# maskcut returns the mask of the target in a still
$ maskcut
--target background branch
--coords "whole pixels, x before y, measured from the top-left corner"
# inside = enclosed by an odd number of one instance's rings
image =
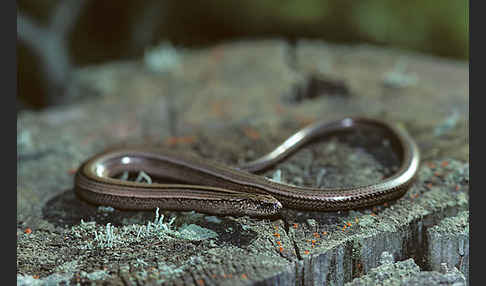
[[[59,5],[57,6],[50,24],[46,27],[42,27],[37,24],[26,15],[21,12],[17,11],[17,35],[20,40],[37,55],[46,83],[46,98],[47,104],[59,104],[61,100],[67,100],[62,95],[72,72],[74,68],[71,62],[67,41],[69,32],[72,30],[80,12],[87,1],[74,1],[60,1]]]

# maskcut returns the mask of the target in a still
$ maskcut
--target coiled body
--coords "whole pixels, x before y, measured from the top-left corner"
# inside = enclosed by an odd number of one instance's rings
[[[122,209],[153,209],[157,207],[162,209],[186,211],[191,210],[222,215],[272,216],[278,214],[282,207],[318,211],[330,211],[354,209],[379,204],[403,196],[418,170],[420,159],[418,147],[411,137],[403,130],[381,121],[363,118],[347,118],[331,122],[317,122],[297,132],[268,154],[256,160],[236,168],[232,168],[194,156],[172,152],[168,150],[127,148],[111,150],[95,156],[82,164],[75,177],[75,192],[82,198],[94,204],[107,205]],[[271,181],[254,173],[270,168],[312,140],[346,130],[364,128],[371,127],[380,129],[400,159],[400,166],[395,174],[379,182],[365,186],[326,188],[313,188],[292,186]],[[112,177],[124,171],[142,171],[154,176],[182,182],[182,184],[151,184],[120,180]]]

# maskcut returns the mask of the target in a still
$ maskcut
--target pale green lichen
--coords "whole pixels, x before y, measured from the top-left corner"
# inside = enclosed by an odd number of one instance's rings
[[[137,258],[135,263],[134,264],[135,267],[142,266],[148,266],[148,263],[139,258]]]
[[[210,238],[215,238],[219,235],[217,233],[209,229],[204,228],[194,224],[190,224],[188,225],[184,225],[179,229],[180,235],[180,237],[184,238],[184,239],[196,241],[209,239]]]
[[[142,180],[145,180],[147,184],[152,184],[152,180],[150,176],[146,173],[144,171],[140,171],[136,179],[135,178],[135,182],[142,182]]]
[[[98,242],[98,247],[104,248],[105,247],[111,248],[114,244],[116,241],[120,239],[120,235],[114,233],[114,226],[112,226],[109,222],[106,226],[106,230],[103,234],[103,232],[98,233],[95,229],[94,235],[95,233],[95,237],[94,240]]]
[[[270,180],[278,183],[282,183],[282,171],[279,169],[278,169],[272,174],[272,178],[270,178]]]
[[[172,229],[171,226],[175,220],[175,217],[168,222],[164,222],[164,216],[159,214],[159,209],[156,209],[156,213],[154,221],[150,221],[145,225],[140,225],[134,224],[125,226],[117,227],[114,226],[109,223],[105,226],[96,225],[96,222],[84,222],[82,219],[80,225],[71,227],[71,231],[72,235],[77,238],[83,238],[84,244],[77,246],[82,249],[103,248],[112,248],[129,243],[139,241],[142,239],[150,238],[169,239],[180,236],[180,233]],[[94,239],[84,239],[89,235]]]
[[[110,276],[109,275],[106,271],[102,270],[98,270],[90,273],[83,271],[80,272],[80,277],[85,278],[86,278],[93,281],[96,280],[103,280]]]
[[[453,110],[451,114],[439,125],[434,129],[434,135],[437,136],[437,137],[447,133],[455,128],[455,127],[459,122],[463,116],[459,111],[455,110]]]
[[[55,273],[46,277],[39,279],[29,275],[17,275],[17,285],[20,286],[27,286],[27,285],[31,286],[35,286],[56,285],[60,285],[64,283],[68,283],[71,278],[72,278],[73,274],[59,274]]]
[[[406,64],[404,60],[399,60],[395,66],[393,70],[386,74],[383,80],[383,84],[388,87],[393,88],[403,88],[415,85],[417,84],[418,80],[417,76],[414,74],[409,74],[405,72],[406,68]]]
[[[320,187],[324,177],[327,172],[328,171],[324,168],[323,168],[319,170],[319,172],[316,177],[316,186]]]
[[[139,171],[138,175],[134,181],[137,182],[142,182],[144,179],[146,183],[151,184],[152,184],[152,179],[147,173],[142,170],[143,171]],[[119,177],[118,179],[125,181],[129,180],[129,173],[128,171],[124,171]]]
[[[84,240],[82,244],[77,246],[82,249],[103,248],[115,248],[123,245],[127,245],[134,242],[140,242],[155,239],[163,240],[172,239],[180,239],[196,241],[204,240],[218,237],[217,233],[209,229],[193,224],[185,224],[178,229],[173,228],[173,224],[176,218],[174,217],[167,221],[164,221],[164,215],[159,213],[158,207],[155,212],[155,217],[153,221],[149,221],[144,225],[133,224],[124,226],[116,227],[109,223],[104,226],[97,225],[95,222],[84,222],[82,219],[80,225],[71,227],[71,232],[74,237]],[[94,239],[85,239],[90,236]]]
[[[158,46],[145,52],[143,59],[145,65],[150,71],[155,72],[164,72],[169,71],[176,68],[180,63],[180,59],[179,52],[169,43],[163,43]]]
[[[222,221],[221,219],[215,216],[206,216],[205,219],[206,221],[214,223],[221,223]]]
[[[113,207],[109,206],[100,206],[96,209],[100,212],[105,213],[109,213],[114,212],[115,209]]]

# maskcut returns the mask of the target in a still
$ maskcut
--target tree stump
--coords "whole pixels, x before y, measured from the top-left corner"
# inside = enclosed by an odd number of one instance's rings
[[[71,83],[66,96],[80,99],[71,104],[38,112],[25,111],[19,114],[17,124],[18,169],[17,204],[17,283],[21,285],[42,281],[52,283],[80,283],[87,282],[134,285],[343,285],[367,274],[379,265],[382,252],[388,252],[397,262],[411,259],[427,275],[436,275],[444,262],[450,270],[455,267],[468,277],[469,264],[468,63],[378,47],[333,45],[318,41],[301,41],[294,45],[278,40],[228,43],[201,50],[155,50],[138,61],[110,63],[78,69]],[[73,173],[85,159],[111,146],[141,144],[189,152],[208,159],[235,166],[265,154],[296,130],[317,119],[339,119],[345,116],[375,117],[403,125],[416,140],[421,150],[422,160],[418,178],[405,195],[396,201],[365,209],[334,212],[307,212],[286,209],[280,218],[271,220],[246,217],[219,217],[193,212],[127,212],[104,206],[97,207],[79,200],[73,193]],[[380,138],[367,138],[355,133],[311,144],[263,175],[272,178],[278,172],[285,183],[309,186],[360,185],[377,181],[393,171],[397,163]]]

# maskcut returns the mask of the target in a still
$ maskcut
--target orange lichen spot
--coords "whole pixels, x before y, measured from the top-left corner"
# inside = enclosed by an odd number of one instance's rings
[[[347,227],[345,224],[342,228],[342,231],[345,231]]]
[[[314,239],[310,241],[312,242],[310,243],[315,244],[316,242],[316,240]]]
[[[34,279],[38,279],[41,277],[39,275],[35,274],[32,276]]]
[[[24,231],[25,234],[29,234],[32,233],[32,229],[30,228],[26,228]]]
[[[202,286],[205,285],[204,280],[203,279],[199,279],[195,281],[197,282],[197,284]]]
[[[369,214],[372,216],[376,216],[376,214],[374,213]]]
[[[315,118],[303,116],[298,115],[296,116],[295,117],[297,121],[298,121],[301,126],[305,126],[315,121]]]
[[[313,236],[316,238],[320,238],[320,237],[319,233],[315,232],[314,231]]]
[[[231,113],[231,102],[227,101],[219,100],[216,102],[212,101],[214,102],[209,103],[209,113],[214,116],[217,117],[224,117]]]
[[[308,255],[310,252],[309,250],[304,250],[304,254]]]
[[[166,139],[164,143],[167,145],[171,145],[170,146],[174,145],[178,143],[178,138],[176,137],[170,137]]]
[[[247,279],[248,278],[246,274],[242,274],[241,277],[243,279]]]
[[[283,247],[279,247],[279,251],[282,252],[284,251],[284,248]]]
[[[273,234],[276,238],[280,238],[280,234],[276,232]]]
[[[294,223],[293,226],[294,229],[297,229],[298,228],[298,224],[296,223]]]
[[[255,130],[249,127],[245,128],[244,127],[243,131],[247,137],[251,138],[251,139],[255,140],[260,138],[260,134]]]
[[[432,169],[436,168],[436,165],[433,163],[429,162],[428,164],[427,162],[427,166]]]
[[[346,224],[349,228],[350,226],[351,228],[352,224],[351,222],[347,222]]]
[[[442,167],[447,167],[449,164],[449,162],[447,161],[443,161],[441,164]]]
[[[188,144],[193,143],[196,141],[196,137],[194,136],[183,136],[185,137],[180,137],[180,140],[179,141],[184,144]]]
[[[275,104],[275,110],[277,114],[280,114],[285,112],[285,108],[280,104],[276,103],[278,104]]]
[[[170,137],[166,139],[164,143],[167,145],[171,146],[179,144],[184,144],[193,143],[196,139],[196,137],[194,136],[185,136],[177,137],[173,136],[175,137]]]
[[[222,47],[218,46],[213,48],[212,49],[210,55],[213,59],[213,60],[217,62],[224,58],[224,49]]]
[[[280,241],[276,241],[277,245],[281,246],[282,244],[282,242]]]
[[[430,189],[432,188],[433,184],[432,183],[428,183],[427,185],[426,183],[426,187]]]
[[[412,199],[414,199],[416,197],[415,194],[411,194],[408,196]]]
[[[322,234],[323,235],[327,235],[327,231],[323,231]]]
[[[460,187],[459,185],[456,185],[455,190],[458,191],[459,191]]]

